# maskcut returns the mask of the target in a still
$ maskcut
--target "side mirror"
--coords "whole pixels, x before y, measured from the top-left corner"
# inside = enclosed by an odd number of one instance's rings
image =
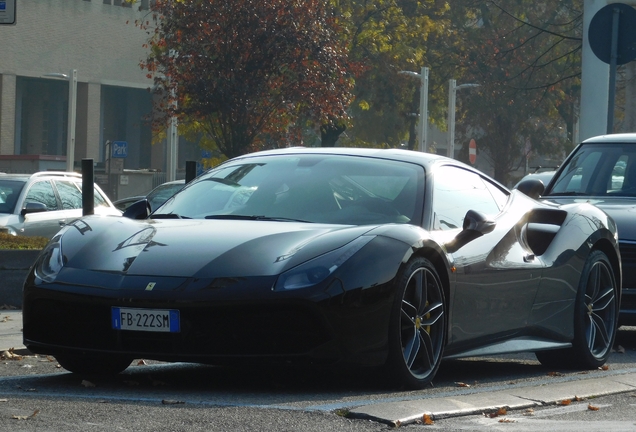
[[[470,242],[483,235],[492,232],[496,226],[496,222],[488,218],[484,215],[474,210],[469,210],[464,218],[462,231],[457,234],[457,236],[445,244],[446,249],[448,253],[454,253],[462,247]]]
[[[528,179],[523,181],[518,185],[517,185],[516,189],[533,199],[537,199],[544,193],[545,189],[545,185],[541,180],[537,179]]]
[[[24,216],[27,214],[33,213],[44,212],[48,211],[48,209],[46,205],[42,203],[34,202],[28,202],[25,206],[21,211],[21,215]]]
[[[151,212],[151,208],[149,203],[147,199],[143,199],[130,205],[123,213],[123,217],[125,217],[138,220],[145,219],[149,216]]]
[[[492,220],[487,218],[482,214],[474,210],[469,210],[466,214],[463,223],[463,231],[469,230],[476,231],[483,235],[484,234],[491,232],[494,230],[496,223]]]

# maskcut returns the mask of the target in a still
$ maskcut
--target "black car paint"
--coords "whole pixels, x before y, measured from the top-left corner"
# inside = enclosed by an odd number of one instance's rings
[[[152,358],[161,360],[219,362],[235,358],[309,358],[330,362],[339,360],[377,366],[386,360],[388,347],[387,327],[395,292],[395,278],[401,266],[413,255],[427,256],[435,266],[446,290],[449,325],[445,357],[568,347],[572,338],[573,307],[578,279],[586,257],[592,247],[604,250],[620,274],[612,220],[594,206],[585,206],[585,215],[578,213],[578,205],[562,207],[535,201],[514,190],[505,210],[494,220],[493,230],[480,232],[471,228],[448,231],[426,231],[431,222],[431,209],[424,205],[422,227],[411,225],[350,226],[291,222],[158,219],[136,220],[86,217],[62,231],[67,262],[54,283],[44,283],[32,270],[25,283],[23,316],[25,345],[35,353],[123,353],[134,358]],[[346,244],[360,236],[374,236],[372,240],[327,279],[313,287],[288,291],[273,290],[279,273]],[[183,325],[180,334],[155,334],[115,331],[110,327],[110,307],[179,308]],[[435,164],[455,162],[409,152],[333,149],[329,152],[421,162],[427,174],[427,194]]]

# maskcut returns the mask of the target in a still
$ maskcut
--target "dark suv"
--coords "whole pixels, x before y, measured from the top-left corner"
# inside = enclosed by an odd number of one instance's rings
[[[0,174],[0,231],[14,235],[53,237],[64,225],[82,216],[82,178],[80,174],[67,172],[45,172],[30,174]],[[104,192],[95,184],[94,191],[94,213],[106,215],[121,215],[121,211],[115,208]]]

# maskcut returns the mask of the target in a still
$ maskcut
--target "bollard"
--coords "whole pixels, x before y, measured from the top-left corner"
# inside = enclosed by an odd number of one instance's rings
[[[82,159],[82,194],[83,216],[94,214],[94,170],[93,159]]]

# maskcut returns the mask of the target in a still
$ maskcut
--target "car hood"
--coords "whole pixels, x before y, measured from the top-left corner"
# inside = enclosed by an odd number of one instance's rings
[[[142,275],[188,277],[241,277],[275,275],[312,258],[337,248],[370,231],[373,227],[315,224],[291,222],[169,219],[136,221],[121,217],[84,217],[60,231],[62,250],[66,261],[65,268],[124,273],[128,275]]]
[[[616,223],[620,240],[627,240],[636,241],[636,199],[632,198],[618,197],[587,197],[583,198],[579,197],[558,197],[546,196],[541,198],[549,202],[553,202],[558,204],[581,203],[590,203],[600,208],[612,217]]]

